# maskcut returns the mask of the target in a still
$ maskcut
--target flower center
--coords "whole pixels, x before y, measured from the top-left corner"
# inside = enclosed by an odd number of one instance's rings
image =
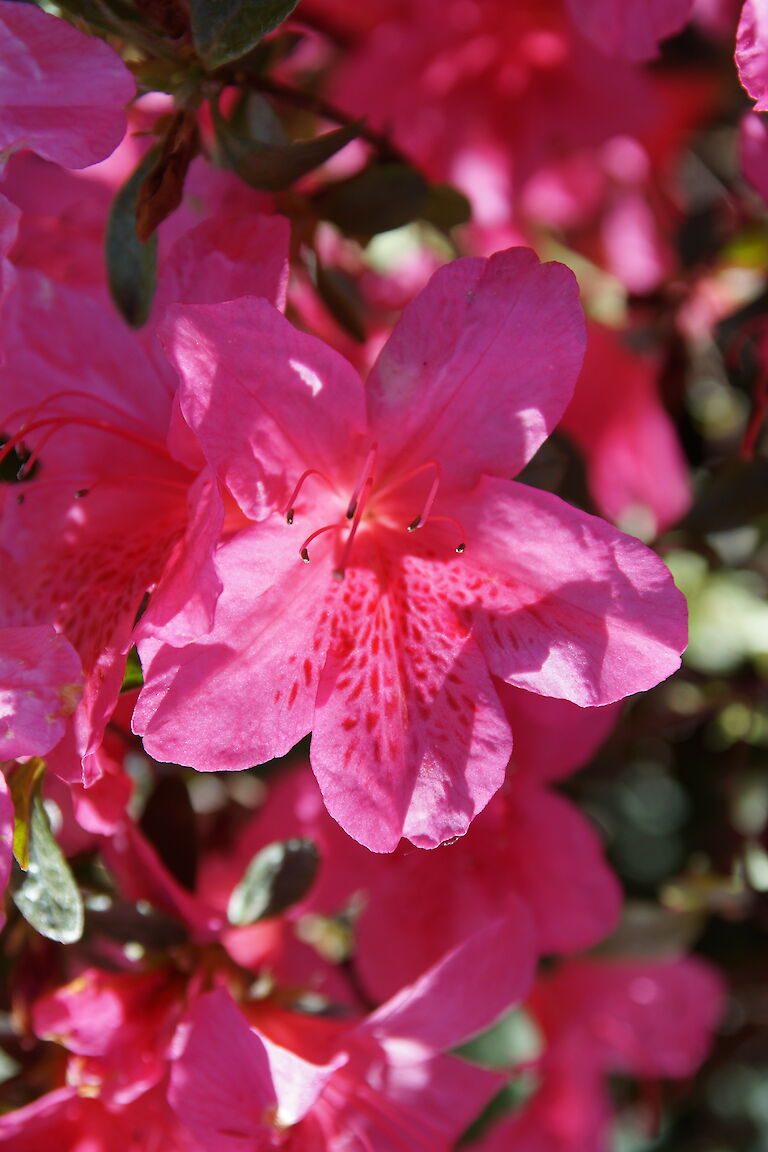
[[[429,461],[396,478],[379,488],[375,488],[375,471],[378,458],[378,445],[373,443],[367,453],[360,474],[348,501],[344,515],[337,520],[313,531],[304,541],[299,550],[300,557],[306,563],[310,562],[309,547],[313,540],[326,532],[339,532],[349,524],[349,530],[336,566],[333,570],[334,579],[342,580],[351,555],[352,546],[366,508],[375,492],[377,501],[425,473],[432,473],[432,480],[421,510],[409,523],[403,525],[404,530],[411,533],[430,523],[443,522],[452,524],[459,534],[460,540],[454,551],[461,555],[465,550],[463,527],[458,520],[449,516],[431,514],[441,481],[441,469],[438,461]],[[335,486],[326,474],[316,469],[307,469],[300,477],[292,493],[284,514],[288,525],[293,524],[295,516],[295,504],[304,485],[310,478],[316,477],[335,490]]]

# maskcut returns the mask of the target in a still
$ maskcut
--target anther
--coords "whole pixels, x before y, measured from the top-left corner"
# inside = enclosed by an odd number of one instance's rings
[[[300,477],[289,499],[285,514],[286,521],[290,525],[293,523],[295,514],[295,504],[299,494],[305,482],[309,477],[314,475],[320,477],[329,487],[333,488],[334,486],[332,482],[326,474],[316,469],[307,469]]]
[[[310,534],[304,542],[299,551],[299,555],[305,563],[309,563],[310,559],[308,549],[309,544],[317,537],[322,534],[336,529],[338,525],[334,523],[323,527]]]
[[[74,494],[74,498],[79,500],[83,498],[89,494],[89,488],[81,488],[83,489],[76,490]]]
[[[25,494],[20,494],[15,497],[15,501],[17,505],[22,505],[25,500]]]

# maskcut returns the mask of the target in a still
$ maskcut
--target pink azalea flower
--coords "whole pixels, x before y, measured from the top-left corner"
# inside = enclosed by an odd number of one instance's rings
[[[560,426],[585,454],[590,492],[602,514],[649,540],[681,518],[690,505],[691,495],[687,466],[672,423],[661,402],[658,390],[659,360],[653,353],[631,350],[620,332],[592,323],[583,371]]]
[[[768,130],[763,117],[753,112],[744,115],[741,122],[739,134],[739,149],[741,168],[744,176],[768,203]]]
[[[153,755],[207,769],[239,769],[284,753],[312,728],[312,764],[330,813],[353,837],[374,850],[389,851],[403,835],[423,847],[461,835],[502,782],[512,746],[511,732],[490,677],[585,706],[608,703],[653,684],[677,668],[686,633],[684,603],[659,559],[636,542],[548,494],[509,482],[554,426],[570,396],[581,359],[583,332],[573,277],[560,265],[540,265],[531,251],[517,248],[485,260],[460,260],[439,271],[405,311],[363,387],[348,364],[324,345],[296,331],[267,302],[250,300],[172,311],[165,336],[181,377],[180,406],[210,465],[253,523],[220,548],[216,561],[224,589],[211,632],[186,649],[154,639],[140,645],[146,681],[133,721]]]
[[[50,624],[30,627],[0,628],[0,760],[12,760],[18,757],[44,755],[63,737],[67,718],[75,711],[82,693],[82,669],[77,654],[65,638],[57,633]]]
[[[195,450],[190,456],[182,422],[174,418],[174,374],[156,347],[155,320],[170,300],[210,301],[250,291],[267,293],[274,302],[283,303],[286,277],[287,238],[284,222],[276,218],[208,220],[178,240],[159,283],[154,318],[142,334],[131,333],[110,307],[20,268],[16,288],[6,302],[6,360],[0,379],[3,397],[0,426],[10,439],[2,455],[14,448],[31,453],[22,471],[26,481],[2,492],[2,543],[8,555],[0,576],[3,591],[3,622],[10,626],[53,621],[78,651],[85,671],[85,697],[51,766],[68,780],[81,776],[87,785],[99,778],[98,749],[122,682],[125,660],[144,595],[152,590],[152,602],[141,623],[144,631],[171,618],[183,603],[190,628],[207,628],[219,586],[210,555],[221,530],[223,511],[217,488]],[[87,368],[83,371],[83,349],[87,346]]]
[[[544,1035],[545,1050],[536,1067],[540,1087],[521,1113],[499,1124],[481,1145],[482,1152],[552,1152],[608,1152],[612,1111],[606,1080],[612,1074],[645,1078],[686,1078],[694,1073],[705,1058],[723,1006],[723,987],[714,970],[694,957],[648,962],[612,959],[587,959],[566,962],[551,976],[541,978],[526,1006]]]
[[[27,148],[45,158],[71,168],[81,168],[103,159],[115,149],[124,133],[126,122],[124,107],[136,92],[133,78],[114,50],[102,41],[84,34],[63,20],[47,14],[35,6],[1,0],[0,13],[0,154]]]
[[[512,922],[530,922],[537,954],[577,950],[595,944],[615,926],[620,904],[620,886],[602,858],[598,838],[586,819],[565,799],[542,787],[521,764],[514,767],[504,785],[462,838],[433,852],[416,852],[404,843],[391,856],[369,853],[343,834],[326,812],[316,784],[300,763],[271,782],[267,801],[229,849],[204,860],[199,886],[207,901],[224,909],[230,892],[253,856],[271,841],[306,836],[317,845],[321,863],[316,881],[306,898],[285,915],[302,936],[310,915],[333,917],[351,909],[354,923],[354,968],[368,994],[379,1003],[492,918],[505,916]],[[254,928],[232,929],[221,939],[232,955],[243,964]],[[556,721],[562,702],[539,697],[545,711]],[[567,739],[567,728],[559,728],[560,739]]]
[[[494,1021],[521,994],[532,974],[525,942],[508,925],[497,921],[474,935],[416,981],[356,1025],[286,1015],[252,1028],[223,990],[198,998],[179,1032],[169,1098],[178,1115],[204,1147],[219,1152],[234,1152],[247,1146],[334,1152],[408,1148],[413,1152],[447,1149],[500,1084],[497,1076],[441,1054]]]

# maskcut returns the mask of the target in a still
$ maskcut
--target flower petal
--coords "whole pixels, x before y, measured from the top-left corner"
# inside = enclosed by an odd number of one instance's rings
[[[439,461],[445,486],[471,487],[482,472],[510,477],[522,468],[556,424],[572,394],[584,352],[584,325],[575,278],[567,268],[556,263],[540,264],[531,249],[517,248],[495,254],[489,260],[459,259],[439,270],[404,312],[372,370],[367,384],[368,406],[373,436],[395,473],[405,471],[430,458]]]
[[[365,428],[362,386],[352,367],[335,351],[296,329],[266,300],[247,297],[221,304],[172,307],[160,329],[163,343],[182,380],[180,393],[183,416],[198,435],[205,456],[250,519],[261,519],[286,502],[305,468],[318,469],[332,481],[343,471]]]
[[[102,41],[78,31],[62,19],[48,15],[35,6],[1,2],[0,9],[0,152],[28,147],[42,157],[71,168],[81,168],[104,159],[116,148],[126,128],[124,106],[136,92],[133,77],[113,49]]]
[[[432,847],[463,833],[501,784],[512,747],[510,732],[479,648],[433,591],[430,562],[411,556],[390,564],[382,586],[372,567],[349,570],[335,600],[336,633],[320,680],[311,753],[312,765],[329,812],[350,835],[374,851],[392,851],[403,834],[420,847]]]
[[[446,566],[446,592],[457,606],[464,602],[463,617],[476,636],[494,674],[517,686],[587,706],[606,704],[654,685],[677,669],[687,638],[685,601],[660,558],[643,545],[595,517],[579,511],[549,493],[511,482],[486,477],[472,495],[456,506],[463,523],[473,525],[462,562]]]

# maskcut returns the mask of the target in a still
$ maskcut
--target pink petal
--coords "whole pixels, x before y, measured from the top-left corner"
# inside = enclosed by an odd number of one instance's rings
[[[363,566],[347,572],[333,605],[336,633],[320,679],[310,758],[328,811],[352,837],[374,851],[391,851],[403,835],[421,847],[432,847],[461,834],[502,783],[513,742],[480,650],[458,624],[449,607],[432,591],[433,565],[411,556],[389,567],[381,552],[379,566],[385,575]]]
[[[49,625],[0,629],[0,760],[11,760],[17,757],[42,755],[49,751],[63,736],[67,719],[75,710],[82,691],[82,669],[76,653],[67,641]]]
[[[242,769],[284,754],[311,729],[316,688],[327,642],[319,628],[324,598],[323,577],[329,575],[316,563],[304,566],[298,558],[296,539],[279,515],[245,530],[219,549],[217,567],[223,586],[212,630],[187,649],[180,650],[145,639],[138,644],[146,681],[134,714],[134,729],[144,734],[147,750],[158,760],[174,760],[205,770]],[[175,621],[184,637],[188,631],[182,613]]]
[[[267,1043],[249,1025],[226,992],[218,990],[196,999],[177,1037],[175,1060],[172,1067],[169,1100],[179,1117],[204,1147],[216,1152],[238,1152],[269,1145],[270,1137],[276,1138],[275,1121],[280,1118],[284,1095],[286,1114],[285,1121],[290,1124],[311,1106],[337,1065],[322,1067],[307,1063],[293,1054]],[[276,1075],[269,1060],[275,1058]]]
[[[410,1040],[436,1052],[452,1047],[489,1026],[507,1009],[525,995],[533,978],[535,955],[530,923],[521,906],[517,918],[509,916],[492,922],[467,938],[413,984],[403,989],[373,1013],[357,1031],[361,1034],[371,1034],[387,1046],[391,1040]]]
[[[117,146],[126,130],[125,104],[135,95],[134,79],[115,52],[102,41],[84,34],[61,19],[49,15],[34,6],[3,1],[0,7],[0,153],[27,147],[43,157],[70,168],[81,168],[106,158]]]
[[[659,362],[656,356],[632,351],[620,333],[597,324],[591,324],[584,368],[560,427],[576,442],[586,457],[590,490],[602,514],[619,523],[642,514],[651,537],[677,521],[688,509],[691,499],[688,470],[673,424],[659,396]]]
[[[498,253],[488,260],[468,259],[455,261],[439,270],[405,311],[379,356],[367,383],[368,407],[374,439],[396,474],[430,459],[439,461],[445,486],[470,487],[482,472],[510,476],[519,471],[554,427],[571,395],[583,356],[584,330],[575,277],[560,264],[540,264],[531,250],[522,248]]]
[[[349,887],[362,893],[366,902],[357,926],[357,965],[366,988],[379,1000],[392,993],[489,920],[508,914],[513,925],[519,920],[521,903],[527,908],[535,929],[535,946],[539,954],[580,949],[594,944],[615,926],[620,904],[620,889],[611,870],[605,864],[597,836],[585,818],[563,798],[532,785],[514,773],[460,840],[429,853],[416,853],[404,846],[392,859],[374,859],[370,865],[357,864]],[[328,859],[326,869],[342,866]]]
[[[735,58],[741,83],[747,92],[755,101],[755,111],[768,111],[768,3],[764,0],[745,0],[738,28]]]
[[[153,304],[153,316],[159,319],[169,304],[180,301],[186,304],[211,304],[248,295],[262,296],[282,310],[285,305],[288,275],[289,222],[281,216],[237,215],[228,214],[207,219],[179,237],[169,253]]]
[[[513,761],[517,771],[536,778],[541,781],[556,780],[568,775],[587,763],[617,724],[621,710],[620,704],[591,708],[580,708],[569,701],[546,697],[501,683],[496,688],[513,732],[514,744]]]
[[[659,42],[679,31],[688,19],[693,0],[567,0],[576,30],[592,39],[596,46],[609,55],[621,56],[629,60],[643,60],[655,57],[658,53]]]
[[[181,401],[183,414],[198,436],[205,456],[250,519],[262,519],[276,507],[284,507],[296,482],[308,466],[326,473],[326,485],[337,478],[363,429],[362,386],[352,367],[329,347],[293,328],[273,306],[261,299],[245,298],[221,304],[171,308],[161,330],[165,350],[182,378]],[[313,476],[312,482],[322,488],[324,481]]]
[[[653,686],[677,669],[687,636],[685,601],[664,564],[643,544],[547,493],[509,481],[487,478],[456,508],[463,523],[471,523],[463,569],[457,560],[449,568],[457,608],[464,600],[464,616],[473,629],[494,674],[519,687],[570,700],[582,706],[605,704]]]
[[[637,1076],[689,1077],[704,1060],[723,1007],[723,984],[713,967],[693,957],[644,963],[620,959],[587,959],[570,961],[538,985],[530,1003],[535,1016],[550,1038],[569,1035],[582,1043],[584,1060],[599,1061],[605,1072],[631,1073]]]

